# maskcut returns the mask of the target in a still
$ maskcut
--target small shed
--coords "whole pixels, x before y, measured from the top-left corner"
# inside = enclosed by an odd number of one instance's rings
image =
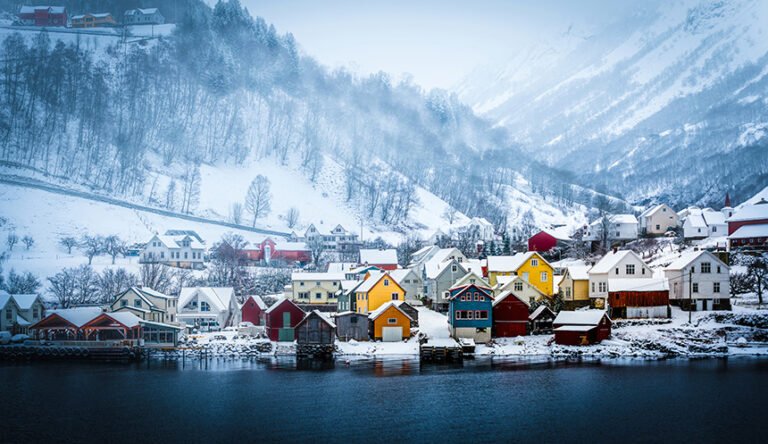
[[[492,333],[492,337],[511,337],[522,336],[528,334],[529,326],[529,305],[511,291],[505,291],[498,296],[493,302],[493,307],[492,322],[493,320]]]
[[[297,344],[302,345],[333,345],[335,341],[336,331],[336,324],[324,314],[317,310],[313,310],[304,317],[295,327],[295,333]]]
[[[250,296],[243,304],[241,308],[241,322],[249,322],[257,326],[264,325],[265,321],[265,313],[268,308],[260,296]]]
[[[550,308],[545,305],[541,305],[533,311],[528,317],[530,332],[532,334],[552,334],[553,322],[556,316],[554,312]]]
[[[609,337],[611,333],[611,321],[606,312],[602,310],[584,310],[582,311],[561,311],[557,316],[553,322],[556,343],[562,345],[585,345],[596,344]]]
[[[364,314],[350,311],[346,311],[340,313],[335,316],[335,320],[337,335],[340,341],[348,341],[353,339],[356,341],[366,341],[369,339],[368,324],[368,316]]]
[[[292,301],[284,298],[280,298],[271,306],[265,312],[266,329],[269,339],[273,341],[283,341],[290,342],[295,340],[295,326],[305,317],[306,313],[297,305]]]
[[[382,305],[376,310],[369,314],[369,335],[375,340],[381,340],[385,342],[397,342],[406,339],[410,337],[410,327],[413,320],[392,300]]]

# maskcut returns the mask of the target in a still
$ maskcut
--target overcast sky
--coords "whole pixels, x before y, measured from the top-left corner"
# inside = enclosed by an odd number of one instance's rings
[[[627,0],[591,0],[569,1],[544,0],[526,1],[478,0],[474,1],[440,0],[390,0],[377,2],[358,0],[241,0],[253,16],[261,16],[276,26],[281,33],[292,32],[304,51],[329,67],[344,66],[357,73],[366,74],[383,70],[397,78],[404,73],[412,74],[415,82],[425,87],[450,88],[476,66],[497,59],[505,59],[532,42],[566,32],[572,24],[578,30],[586,30],[595,23],[603,22],[620,15],[631,13],[634,2]]]

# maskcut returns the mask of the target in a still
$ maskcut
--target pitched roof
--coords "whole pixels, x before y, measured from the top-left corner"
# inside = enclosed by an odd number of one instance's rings
[[[27,310],[31,309],[34,302],[41,298],[36,294],[15,294],[11,296],[21,310]],[[4,305],[1,301],[0,303],[0,308]]]
[[[507,272],[513,272],[518,270],[527,260],[531,259],[534,255],[538,256],[538,259],[551,267],[551,265],[538,254],[531,251],[532,252],[517,253],[512,256],[487,256],[488,272],[496,271]]]
[[[726,221],[730,222],[745,221],[753,220],[768,219],[768,204],[762,203],[745,206],[740,209],[735,211],[733,215]]]
[[[198,293],[205,295],[206,299],[219,311],[223,311],[228,310],[234,297],[234,289],[231,287],[182,287],[179,297],[179,307],[183,307]]]
[[[60,14],[65,12],[65,6],[21,6],[20,13],[25,14],[33,13],[37,10],[50,10],[51,13]]]
[[[104,313],[100,307],[75,307],[77,308],[51,310],[48,316],[55,314],[77,327],[81,327],[96,317]]]
[[[168,295],[155,290],[150,287],[142,287],[136,289],[145,294],[151,296],[164,299],[174,299],[177,297]]]
[[[734,233],[729,236],[730,239],[738,239],[755,238],[768,237],[768,224],[759,224],[755,225],[746,225],[739,228]]]
[[[340,281],[345,280],[347,274],[340,272],[295,272],[291,274],[291,281]]]
[[[253,299],[257,306],[262,310],[266,310],[268,308],[267,307],[263,300],[260,296],[256,295],[252,295],[247,299]]]
[[[356,267],[358,265],[355,263],[335,262],[328,263],[327,273],[342,273],[350,270]]]
[[[204,245],[197,240],[194,236],[188,235],[154,235],[166,248],[181,248],[181,243],[185,238],[189,238],[190,242],[190,248],[195,249],[205,249]]]
[[[663,269],[666,270],[682,270],[692,262],[702,255],[707,255],[724,265],[728,266],[720,260],[717,256],[705,250],[699,251],[687,251],[683,252],[680,256]]]
[[[545,305],[541,305],[535,309],[529,316],[529,320],[533,320],[540,316],[544,311],[549,311],[554,317],[554,312]]]
[[[298,307],[294,302],[284,297],[280,297],[276,299],[276,300],[266,311],[265,313],[270,313],[275,310],[279,306],[286,302],[297,306]]]
[[[492,305],[495,306],[506,299],[511,296],[512,297],[516,298],[525,304],[525,305],[530,306],[530,303],[517,295],[511,290],[506,290],[508,291],[505,291],[500,294],[493,300]]]
[[[610,220],[612,223],[635,224],[639,223],[637,219],[633,214],[618,214],[610,216]]]
[[[476,281],[476,285],[487,288],[491,288],[487,280],[480,275],[474,271],[470,271],[465,275],[457,280],[451,287],[454,288],[472,284],[469,282],[473,277]]]
[[[590,266],[567,266],[567,272],[570,276],[572,280],[589,280],[589,272],[591,268]]]
[[[383,304],[378,308],[372,312],[368,315],[369,319],[374,320],[381,316],[385,311],[391,307],[393,307],[397,310],[401,312],[406,318],[412,321],[414,320],[404,311],[400,308],[400,304],[396,304],[400,301],[390,301],[384,304]]]
[[[368,278],[363,281],[355,290],[357,292],[367,292],[371,290],[380,280],[386,276],[392,280],[395,284],[399,286],[399,284],[390,276],[388,272],[371,272]]]
[[[637,254],[630,250],[620,250],[615,252],[611,251],[605,255],[589,270],[589,274],[598,274],[607,273],[625,258],[628,256],[635,256],[639,261],[643,262],[641,258]]]
[[[627,278],[608,278],[608,288],[609,292],[626,291],[642,292],[647,291],[662,291],[669,290],[668,281],[666,278],[649,278],[645,279]]]
[[[104,313],[104,315],[111,317],[111,318],[129,328],[132,328],[139,325],[142,319],[130,312],[114,312],[110,313]]]
[[[310,316],[314,315],[320,318],[324,322],[333,328],[336,328],[336,324],[325,314],[316,309],[306,314],[302,320],[298,322],[297,327],[307,321],[310,317]]]
[[[360,249],[359,253],[360,255],[360,264],[394,264],[394,265],[398,264],[397,254],[397,250],[393,249]]]
[[[726,225],[726,220],[725,216],[722,212],[716,211],[702,211],[702,215],[707,225]]]
[[[659,204],[657,205],[649,208],[643,211],[640,215],[640,217],[649,217],[651,216],[658,211],[663,207],[664,207],[664,204]]]
[[[7,303],[11,300],[11,295],[8,293],[2,290],[0,290],[0,309],[4,308]]]
[[[607,316],[606,312],[602,310],[582,310],[578,311],[560,311],[552,324],[583,325],[598,325],[604,316]]]
[[[570,236],[569,228],[565,226],[554,228],[545,228],[540,231],[548,234],[558,240],[567,241],[573,240]]]

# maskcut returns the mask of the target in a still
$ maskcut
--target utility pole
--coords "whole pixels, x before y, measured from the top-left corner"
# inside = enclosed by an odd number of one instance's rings
[[[693,269],[693,265],[692,267],[689,271],[689,324],[691,324],[692,320],[692,309],[693,311],[692,304],[692,283]]]

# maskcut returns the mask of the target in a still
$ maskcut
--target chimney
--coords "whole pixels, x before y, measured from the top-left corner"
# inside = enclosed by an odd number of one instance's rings
[[[616,254],[618,250],[618,248],[614,246],[612,250],[614,254]]]

